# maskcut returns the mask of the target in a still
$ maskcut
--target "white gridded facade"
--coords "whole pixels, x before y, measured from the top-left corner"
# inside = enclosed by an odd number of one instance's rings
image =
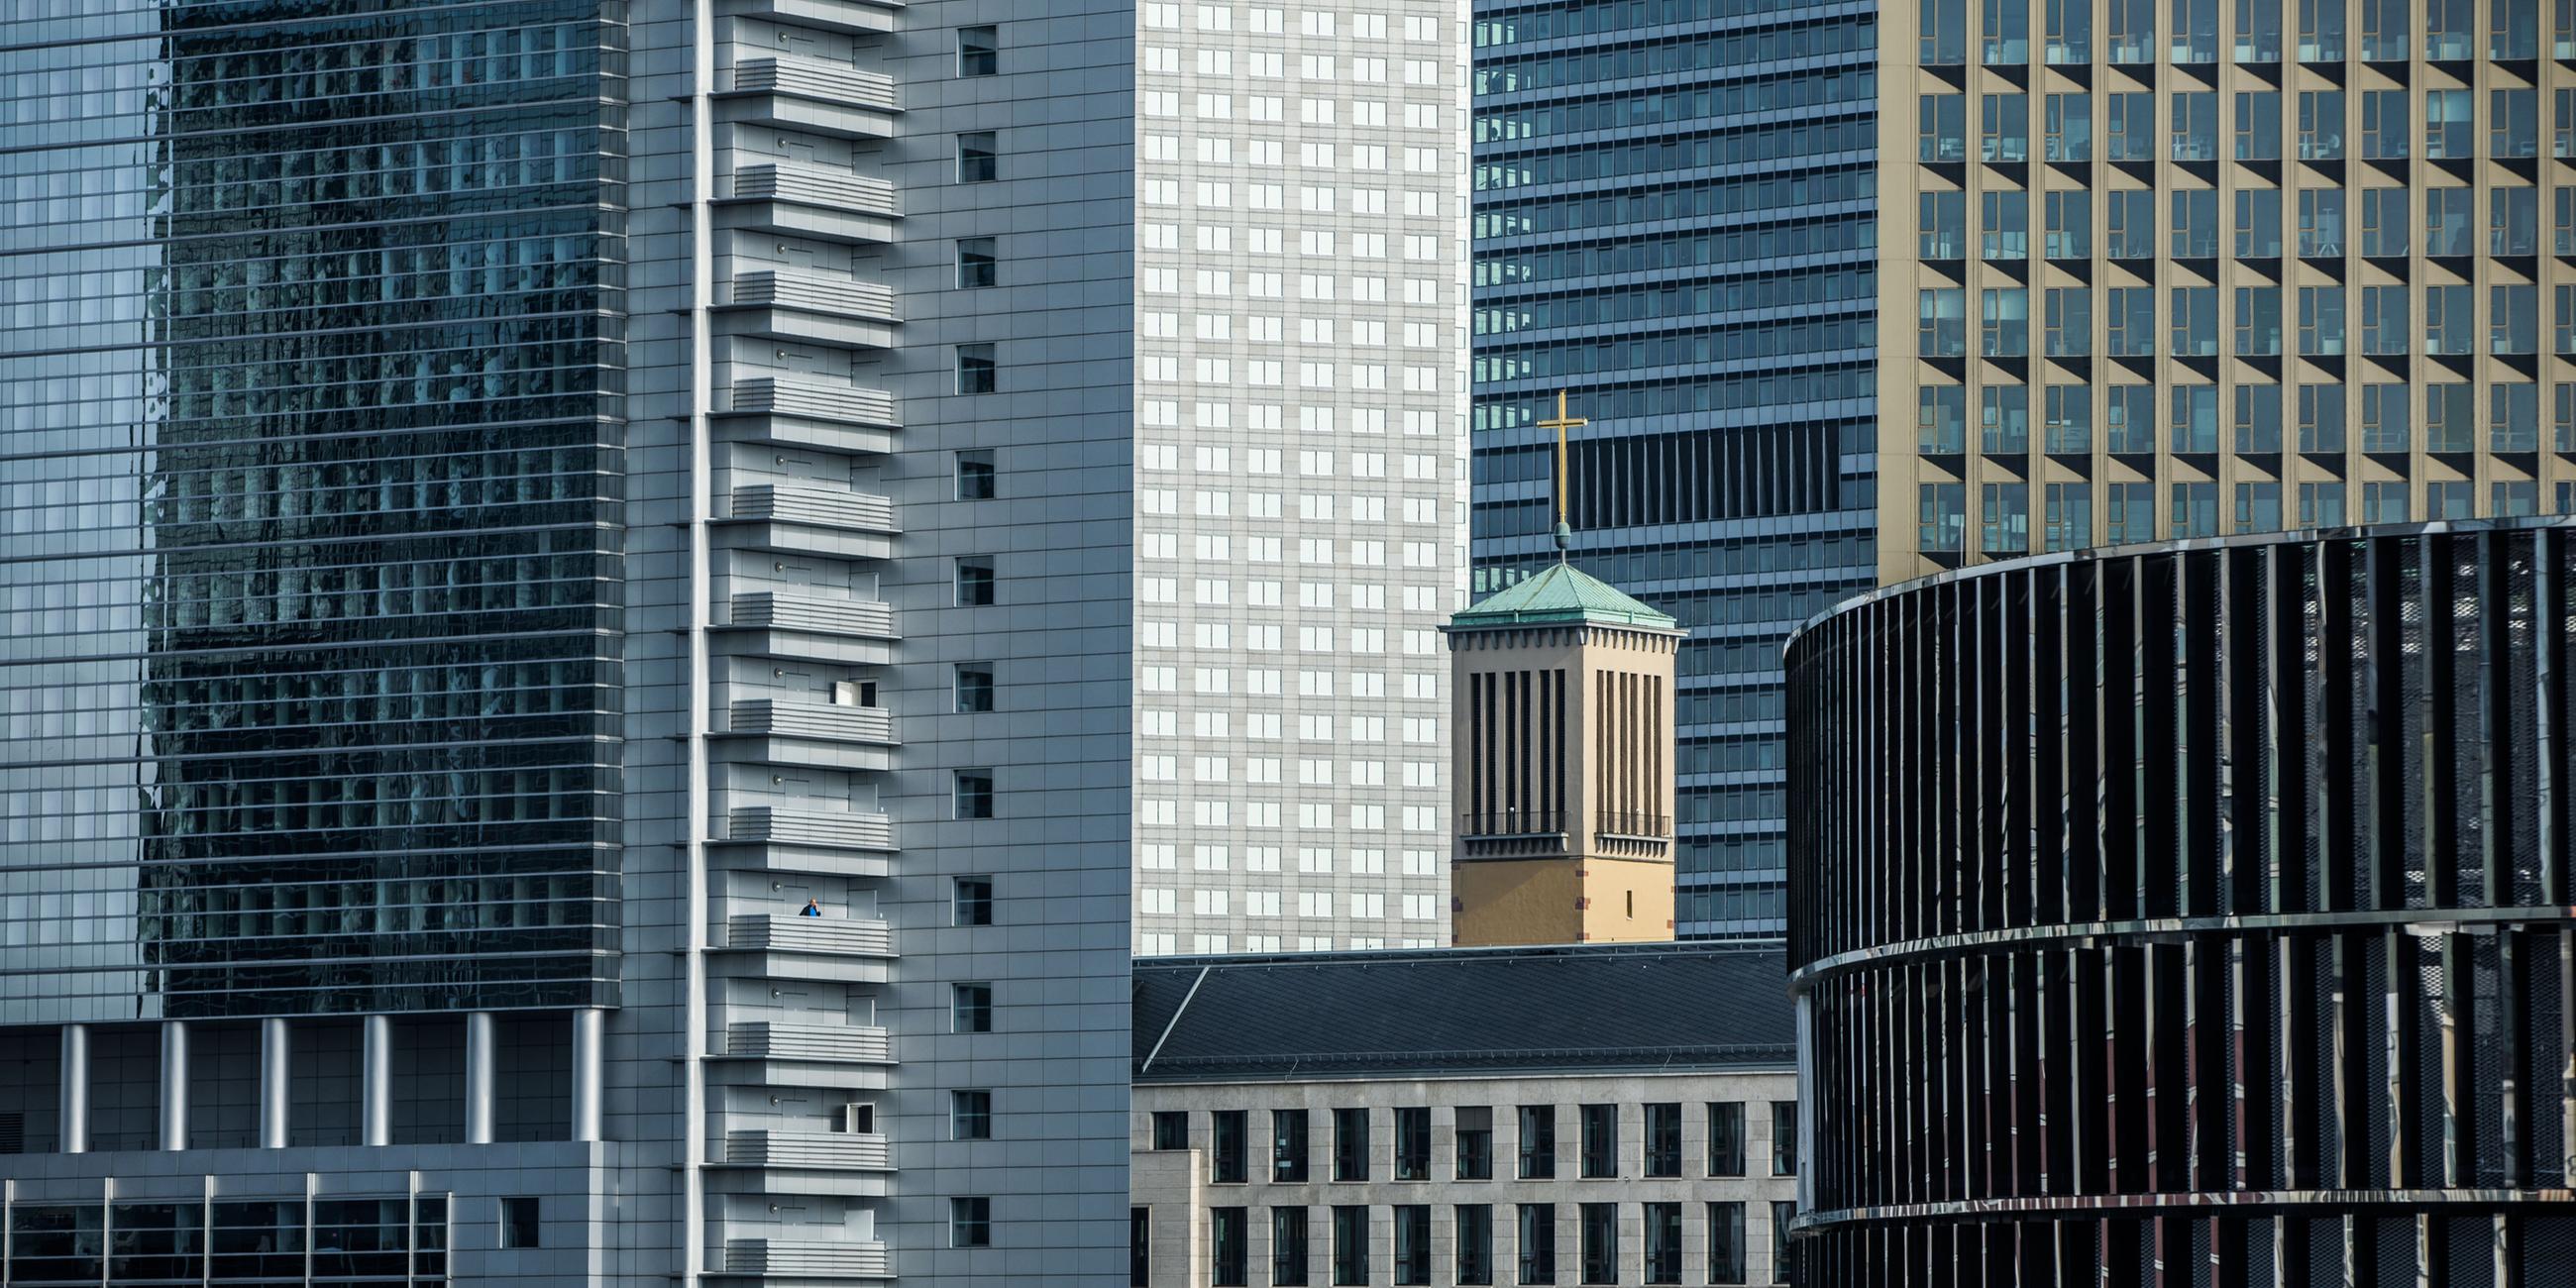
[[[1883,24],[1881,579],[2035,552],[2241,532],[2576,510],[2576,68],[2576,10],[2529,0],[2115,0],[2068,4],[1934,0]]]
[[[1437,629],[1464,592],[1466,11],[1453,0],[1377,0],[1316,5],[1144,4],[1139,9],[1137,328],[1138,433],[1135,946],[1143,955],[1429,946],[1448,943],[1446,662]]]

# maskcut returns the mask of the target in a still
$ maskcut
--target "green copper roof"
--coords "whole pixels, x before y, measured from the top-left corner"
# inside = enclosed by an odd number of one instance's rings
[[[1667,630],[1675,629],[1675,619],[1566,564],[1561,562],[1494,594],[1451,618],[1452,630],[1532,624],[1587,622]]]

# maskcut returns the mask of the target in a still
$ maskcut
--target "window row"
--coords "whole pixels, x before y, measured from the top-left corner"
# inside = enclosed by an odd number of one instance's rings
[[[1409,877],[1433,877],[1440,871],[1443,862],[1438,851],[1406,849],[1399,852],[1400,874]],[[1138,847],[1138,866],[1145,870],[1175,871],[1179,865],[1177,843],[1145,843]],[[1387,873],[1385,849],[1362,847],[1348,850],[1344,857],[1350,874],[1383,876]],[[1336,871],[1336,851],[1330,847],[1300,847],[1295,851],[1297,872],[1327,875]],[[1227,871],[1231,862],[1231,846],[1201,843],[1192,845],[1192,867],[1199,871]],[[1247,846],[1244,851],[1243,871],[1281,873],[1284,849],[1273,846]]]
[[[1521,1180],[1557,1179],[1565,1144],[1575,1144],[1580,1179],[1681,1178],[1685,1173],[1682,1102],[1644,1103],[1631,1121],[1643,1124],[1631,1152],[1622,1145],[1622,1105],[1576,1105],[1578,1129],[1574,1141],[1560,1141],[1558,1105],[1522,1105],[1513,1109],[1512,1175]],[[1394,1181],[1429,1181],[1434,1173],[1433,1107],[1397,1107],[1391,1112],[1391,1132],[1378,1136],[1375,1110],[1364,1106],[1330,1110],[1332,1181],[1367,1182],[1380,1165]],[[1490,1180],[1495,1176],[1496,1111],[1490,1106],[1450,1106],[1450,1163],[1446,1180]],[[1746,1176],[1746,1105],[1742,1102],[1706,1102],[1701,1120],[1705,1147],[1703,1176]],[[1250,1181],[1250,1110],[1215,1110],[1207,1112],[1208,1177],[1213,1184],[1242,1184]],[[1311,1111],[1304,1109],[1269,1110],[1269,1182],[1301,1185],[1315,1179],[1310,1170]],[[1770,1176],[1796,1174],[1796,1105],[1785,1101],[1768,1103],[1771,1145]],[[1194,1147],[1191,1110],[1153,1112],[1152,1149],[1179,1150]]]
[[[1427,43],[1441,40],[1441,19],[1432,15],[1402,15],[1399,25],[1391,25],[1387,14],[1319,8],[1296,10],[1298,22],[1289,25],[1286,15],[1293,11],[1277,6],[1253,6],[1243,11],[1245,32],[1257,35],[1285,35],[1291,32],[1309,38],[1390,39],[1392,31],[1408,42]],[[1187,8],[1194,10],[1190,27],[1203,32],[1234,32],[1237,10],[1230,4],[1199,3]],[[1185,5],[1166,1],[1142,5],[1142,25],[1148,30],[1178,30],[1184,27]],[[1339,24],[1346,17],[1349,25],[1345,28]]]
[[[2098,121],[2091,93],[1935,93],[1918,95],[1917,161],[2053,162],[2278,161],[2284,158],[2285,127],[2298,159],[2344,158],[2348,131],[2357,122],[2362,159],[2517,159],[2541,156],[2538,89],[2487,90],[2483,151],[2473,89],[2260,91],[2103,92]],[[2576,88],[2553,92],[2549,156],[2576,157]],[[1972,96],[1978,116],[1973,155],[1966,126]],[[2039,130],[2033,134],[2033,97],[2038,97]],[[2227,108],[2222,147],[2221,106]]]
[[[1969,421],[1969,390],[1959,385],[1924,385],[1917,389],[1916,449],[1927,455],[1960,455],[1972,448],[1989,456],[2019,456],[2035,450],[2053,455],[2184,453],[2272,455],[2287,451],[2338,458],[2351,447],[2375,455],[2538,452],[2543,449],[2576,455],[2576,383],[2512,383],[2478,384],[2371,382],[2319,384],[2166,385],[2160,420],[2158,386],[2141,383],[2083,384],[1985,385],[1976,391],[1976,420]],[[2549,414],[2545,439],[2541,417],[2544,400]]]
[[[2052,2],[2041,12],[2042,61],[2050,65],[2083,65],[2099,59],[2115,65],[2152,66],[2162,50],[2166,62],[2185,65],[2218,63],[2265,64],[2282,62],[2285,47],[2299,63],[2341,62],[2356,50],[2363,61],[2402,62],[2417,54],[2429,60],[2529,59],[2576,57],[2576,13],[2561,3],[2548,6],[2546,24],[2535,0],[2359,0],[2359,41],[2351,43],[2347,0],[2239,0],[2222,26],[2218,0],[2108,0],[2099,10],[2086,0]],[[2022,3],[1973,3],[1969,0],[1927,0],[1918,7],[1917,61],[1926,67],[1967,64],[1973,34],[1977,62],[1993,67],[2030,63],[2032,8]],[[1978,15],[1972,32],[1968,17],[1971,8]]]
[[[2287,251],[2303,258],[2341,258],[2351,249],[2366,257],[2403,259],[2416,252],[2417,189],[2360,187],[2317,189],[2238,188],[2226,195],[2231,217],[2221,223],[2221,194],[2212,188],[2168,191],[2162,201],[2149,189],[2043,191],[1989,190],[1977,194],[1975,224],[1969,224],[1968,193],[1933,190],[1917,194],[1917,254],[1927,260],[2021,261],[2031,257],[2034,225],[2040,233],[2039,257],[2054,261],[2091,259],[2152,260],[2162,253],[2176,259],[2279,259]],[[2484,237],[2476,235],[2478,190],[2462,186],[2421,189],[2421,253],[2434,257],[2497,255],[2576,254],[2576,186],[2550,189],[2550,224],[2542,227],[2538,188],[2505,186],[2489,189]],[[2157,218],[2160,210],[2166,215],[2161,240]]]
[[[1747,1284],[1746,1202],[1702,1203],[1700,1238],[1688,1239],[1681,1202],[1527,1203],[1503,1206],[1511,1244],[1503,1246],[1495,1230],[1496,1204],[1453,1204],[1445,1239],[1435,1234],[1433,1204],[1395,1205],[1387,1209],[1386,1235],[1375,1235],[1369,1205],[1335,1205],[1324,1210],[1330,1227],[1322,1229],[1308,1206],[1274,1207],[1266,1210],[1266,1284],[1276,1288],[1460,1285],[1647,1284]],[[1252,1283],[1252,1209],[1238,1206],[1209,1208],[1209,1282],[1216,1288],[1249,1288]],[[1790,1228],[1795,1203],[1774,1200],[1770,1206],[1770,1284],[1791,1282]],[[1131,1283],[1150,1283],[1149,1216],[1137,1221]],[[1576,1219],[1572,1265],[1561,1265],[1558,1214],[1561,1205]],[[1382,1271],[1372,1261],[1379,1250],[1391,1254]]]
[[[2148,357],[2281,356],[2335,357],[2351,352],[2374,356],[2498,354],[2527,355],[2541,352],[2540,288],[2526,283],[2487,287],[2485,317],[2479,318],[2476,286],[2361,286],[2137,287],[1966,288],[1924,288],[1918,292],[1918,355],[1927,358],[1990,357]],[[2548,352],[2576,357],[2576,286],[2553,286]],[[2038,295],[2041,332],[2033,348],[2032,295]],[[1967,316],[1972,297],[1978,312],[1973,352]],[[2358,309],[2357,338],[2347,311]],[[2222,329],[2221,298],[2230,302]]]
[[[2526,516],[2541,513],[2541,484],[2531,481],[2492,482],[2485,487],[2486,508],[2478,508],[2479,486],[2469,480],[2422,483],[2424,505],[2416,512],[2411,482],[2241,482],[2228,486],[2213,482],[2177,482],[2166,485],[2164,539],[2430,520]],[[1974,547],[1967,545],[1971,486],[1958,483],[1918,484],[1918,544],[1927,554],[1975,552],[2000,557],[2152,541],[2158,538],[2156,485],[2149,483],[2048,483],[1994,482],[1974,485],[1978,531]],[[2555,483],[2550,513],[2576,513],[2576,483]],[[2039,541],[2032,543],[2032,492],[2041,493]],[[2222,496],[2233,502],[2222,512]]]
[[[1193,890],[1190,915],[1201,917],[1244,916],[1320,920],[1341,917],[1363,920],[1386,920],[1389,906],[1384,891],[1347,891],[1337,911],[1334,892],[1327,890],[1296,891],[1294,901],[1285,900],[1281,890],[1244,890],[1239,905],[1226,888]],[[1398,893],[1396,919],[1408,921],[1437,920],[1445,908],[1446,900],[1433,892]],[[1179,892],[1170,888],[1144,887],[1138,890],[1138,912],[1145,916],[1171,917],[1183,915]]]
[[[1339,829],[1361,832],[1396,830],[1419,835],[1446,833],[1445,813],[1433,805],[1401,805],[1391,814],[1385,805],[1366,803],[1338,807],[1327,801],[1299,801],[1292,815],[1280,801],[1243,801],[1239,825],[1235,801],[1228,799],[1199,799],[1191,801],[1188,822],[1184,823],[1180,802],[1167,798],[1145,797],[1138,800],[1138,824],[1150,828],[1221,828],[1239,826],[1251,829],[1274,830],[1292,826],[1300,831],[1329,831]]]
[[[1297,936],[1293,940],[1280,935],[1247,934],[1241,937],[1242,953],[1335,952],[1337,944],[1333,936]],[[1408,937],[1392,941],[1383,936],[1350,936],[1339,945],[1352,950],[1381,950],[1392,946],[1408,950],[1441,946],[1429,938]],[[1180,953],[1178,934],[1169,932],[1147,932],[1139,934],[1138,956],[1172,956]],[[1236,951],[1228,934],[1194,933],[1190,952],[1195,955],[1223,955]]]

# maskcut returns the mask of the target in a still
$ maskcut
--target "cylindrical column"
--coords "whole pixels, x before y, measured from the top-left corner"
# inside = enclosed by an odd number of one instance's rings
[[[602,1141],[604,1012],[597,1008],[582,1008],[572,1011],[571,1055],[572,1069],[570,1139],[579,1142]]]
[[[392,1144],[392,1086],[393,1032],[390,1016],[370,1015],[363,1020],[362,1108],[363,1145],[385,1146]]]
[[[262,1148],[285,1148],[288,1143],[290,1127],[290,1089],[291,1031],[285,1018],[267,1018],[261,1024],[259,1103],[259,1139]]]
[[[187,1022],[179,1020],[163,1020],[161,1027],[160,1095],[160,1148],[166,1151],[184,1150],[188,1147],[189,1037]]]
[[[494,1016],[488,1012],[471,1012],[465,1017],[466,1039],[464,1141],[469,1144],[491,1144],[494,1139]]]
[[[60,1030],[60,1060],[59,1103],[61,1152],[74,1154],[89,1152],[88,1120],[89,1098],[88,1026],[84,1024],[66,1024]]]

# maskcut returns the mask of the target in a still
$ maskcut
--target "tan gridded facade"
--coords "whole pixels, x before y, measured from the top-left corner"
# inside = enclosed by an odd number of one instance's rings
[[[1459,828],[1453,862],[1455,941],[1463,946],[1657,940],[1673,937],[1672,827],[1675,631],[1577,623],[1451,628]]]
[[[2576,259],[2576,129],[2576,11],[2526,0],[2121,0],[1988,4],[1929,0],[1893,11],[1882,27],[1881,579],[1891,582],[1971,563],[2055,549],[2302,527],[2548,512],[2576,506]]]

